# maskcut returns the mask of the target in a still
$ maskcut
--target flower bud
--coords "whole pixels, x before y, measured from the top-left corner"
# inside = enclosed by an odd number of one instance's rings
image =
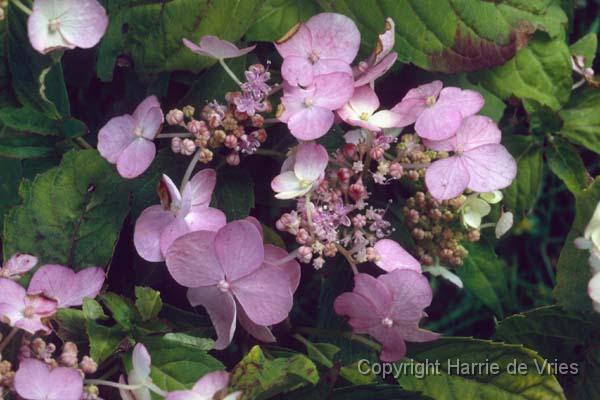
[[[227,135],[224,141],[224,146],[228,148],[233,149],[238,145],[238,141],[237,137],[231,134],[229,135]]]
[[[181,152],[182,146],[182,139],[179,137],[173,137],[171,141],[171,149],[174,153],[178,154]]]
[[[227,155],[226,160],[228,164],[228,165],[235,166],[239,165],[240,161],[240,157],[238,152],[234,151]]]
[[[361,181],[359,181],[349,186],[348,195],[354,200],[357,201],[363,198],[366,194],[366,190],[364,186]]]
[[[264,122],[264,118],[263,116],[259,114],[256,114],[251,117],[251,124],[253,127],[257,127],[259,128],[263,126]]]
[[[77,367],[78,361],[78,349],[76,344],[72,342],[66,342],[63,347],[61,355],[59,360],[62,365],[73,368]]]
[[[357,147],[356,145],[351,143],[346,143],[348,144],[343,145],[342,150],[344,156],[352,160],[355,156],[357,151]]]
[[[183,124],[184,118],[184,112],[178,109],[173,109],[168,112],[166,116],[166,120],[169,125],[179,125]]]
[[[326,257],[333,257],[337,254],[338,250],[336,244],[334,243],[327,243],[324,248],[323,253]]]
[[[309,246],[301,246],[298,250],[298,255],[297,257],[300,262],[304,263],[308,263],[311,261],[312,257],[312,248]]]
[[[371,148],[369,153],[372,159],[375,160],[379,160],[382,158],[383,158],[385,152],[384,151],[381,147],[377,146],[372,148]]]
[[[213,157],[213,153],[211,150],[204,148],[200,150],[199,161],[205,164],[206,164],[212,161]]]
[[[207,130],[206,123],[203,121],[194,119],[194,120],[189,121],[187,125],[187,130],[191,133],[196,136],[200,135],[205,131]]]
[[[300,228],[296,234],[296,239],[297,243],[304,245],[306,245],[310,244],[312,240],[310,235],[308,231],[303,228]]]
[[[340,182],[344,183],[348,182],[348,181],[352,175],[352,172],[347,168],[340,168],[337,173],[337,176],[340,181]]]
[[[222,144],[225,140],[227,136],[226,132],[223,130],[215,130],[213,134],[213,138],[216,144]]]
[[[88,356],[84,356],[82,360],[79,365],[82,371],[86,374],[92,374],[96,372],[98,367],[97,363],[91,358]]]
[[[401,178],[404,172],[403,167],[400,163],[395,162],[390,165],[390,167],[389,172],[392,177],[396,179],[397,179]]]
[[[190,118],[192,118],[195,112],[195,108],[194,107],[190,105],[186,105],[182,110],[185,117]]]
[[[195,142],[190,139],[184,139],[181,144],[181,154],[184,155],[188,156],[192,154],[193,154],[196,149],[196,146]]]

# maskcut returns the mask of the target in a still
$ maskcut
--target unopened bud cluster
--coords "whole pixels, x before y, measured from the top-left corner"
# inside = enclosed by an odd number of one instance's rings
[[[93,359],[86,355],[80,359],[79,351],[77,345],[72,342],[66,342],[64,343],[60,354],[56,354],[56,347],[53,343],[49,343],[40,338],[36,338],[31,340],[23,338],[19,352],[19,360],[30,358],[34,358],[44,362],[52,368],[59,367],[65,367],[79,369],[83,375],[95,373],[98,367],[97,363]]]

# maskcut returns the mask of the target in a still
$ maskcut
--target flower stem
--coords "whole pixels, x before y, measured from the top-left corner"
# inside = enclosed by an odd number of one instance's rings
[[[143,384],[133,385],[117,383],[117,382],[103,380],[101,379],[87,379],[83,381],[86,384],[100,386],[106,386],[120,389],[129,390],[135,390],[143,388],[145,385]]]
[[[199,148],[194,154],[189,164],[182,180],[181,187],[181,193],[183,193],[183,191],[188,182],[195,167],[199,159],[201,149]]]
[[[227,65],[224,61],[223,59],[219,59],[219,62],[226,72],[239,87],[240,85],[241,87],[242,83],[235,74]]]
[[[342,246],[338,244],[336,246],[338,250],[338,252],[344,256],[347,260],[354,274],[355,275],[359,273],[356,264],[352,258],[352,255]]]
[[[284,153],[273,150],[267,149],[260,149],[260,148],[256,150],[255,154],[264,156],[268,156],[276,158],[281,158],[285,159],[287,157]]]
[[[146,383],[146,387],[157,394],[163,397],[165,397],[167,396],[167,392],[162,390],[162,389],[155,385],[153,382],[149,381],[147,382]]]
[[[375,342],[360,335],[355,334],[350,332],[343,332],[332,330],[327,330],[315,328],[305,327],[301,327],[296,330],[299,332],[307,335],[311,335],[323,337],[341,337],[353,341],[360,343],[376,351],[381,351],[381,345]]]
[[[80,137],[77,137],[73,139],[77,145],[84,149],[94,149],[94,147],[89,144],[86,140]]]
[[[159,134],[155,137],[158,139],[169,138],[179,137],[182,138],[186,138],[193,137],[193,135],[191,133],[187,132],[182,132],[180,133],[167,133]]]
[[[31,16],[32,10],[26,6],[18,0],[12,0],[13,4],[18,8],[25,13]]]
[[[404,164],[401,164],[403,168],[416,169],[423,169],[427,168],[432,164],[428,163],[408,163]]]
[[[283,89],[283,85],[281,84],[277,84],[272,87],[272,88],[266,96],[267,97],[272,96],[272,95],[277,93],[278,92],[282,89]]]
[[[287,263],[287,262],[295,259],[298,253],[298,249],[296,249],[287,255],[287,256],[275,261],[274,264],[277,265],[281,265]]]
[[[19,331],[19,328],[15,327],[13,327],[11,331],[9,333],[0,344],[0,356],[2,352],[4,350],[14,337]]]

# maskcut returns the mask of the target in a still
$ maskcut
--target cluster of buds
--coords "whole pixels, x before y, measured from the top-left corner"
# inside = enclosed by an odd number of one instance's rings
[[[9,392],[12,385],[15,373],[13,370],[11,362],[1,359],[1,353],[0,356],[0,398],[3,398],[4,395]],[[0,341],[2,340],[2,336],[0,333]]]
[[[430,194],[419,191],[407,200],[406,205],[403,209],[404,218],[417,245],[417,254],[422,264],[432,266],[437,258],[440,263],[456,267],[462,265],[464,258],[469,254],[460,243],[465,239],[474,242],[479,240],[480,234],[479,230],[465,226],[461,221],[461,208],[466,198],[462,196],[449,200],[441,201],[432,198]]]
[[[79,352],[76,344],[72,342],[65,342],[59,355],[55,355],[56,347],[53,343],[47,343],[41,338],[37,338],[30,340],[23,338],[19,352],[19,360],[30,358],[34,358],[44,362],[52,368],[59,367],[65,367],[79,369],[83,375],[95,373],[98,367],[96,362],[90,357],[85,355],[79,360]]]
[[[199,119],[194,118],[196,110],[190,104],[180,109],[172,109],[166,116],[167,123],[172,126],[179,126],[185,128],[187,133],[173,137],[171,143],[171,148],[173,152],[185,155],[191,155],[197,151],[200,163],[208,163],[212,161],[216,149],[225,149],[227,164],[234,166],[240,164],[240,154],[253,154],[267,138],[267,133],[263,127],[265,119],[259,112],[272,112],[271,103],[266,99],[266,95],[271,89],[266,83],[269,77],[268,72],[261,64],[251,65],[246,74],[247,82],[242,84],[242,92],[228,92],[225,96],[226,105],[214,101],[204,106],[200,113]]]

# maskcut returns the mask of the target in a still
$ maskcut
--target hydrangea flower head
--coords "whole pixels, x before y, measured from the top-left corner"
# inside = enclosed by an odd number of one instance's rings
[[[384,28],[384,32],[378,36],[378,39],[374,50],[367,60],[361,62],[353,69],[355,80],[355,87],[371,84],[377,79],[390,69],[397,59],[397,53],[392,51],[395,41],[395,22],[390,18],[386,18]]]
[[[403,115],[387,110],[376,111],[379,107],[380,103],[377,95],[373,89],[368,85],[355,88],[351,99],[341,108],[337,112],[340,118],[350,125],[364,128],[369,130],[378,132],[385,128],[403,127],[407,125]]]
[[[508,187],[516,176],[517,166],[516,161],[500,143],[501,137],[501,132],[490,118],[482,116],[472,116],[465,119],[458,129],[455,137],[442,141],[435,141],[423,140],[426,146],[437,151],[454,151],[453,156],[433,162],[426,171],[425,180],[427,187],[434,198],[441,200],[451,199],[459,195],[467,188],[477,192],[489,192]]]
[[[50,334],[51,330],[43,320],[55,314],[58,306],[57,302],[43,295],[39,294],[29,295],[23,287],[10,279],[0,278],[0,320],[12,326],[26,331],[32,334],[41,331]]]
[[[209,207],[210,202],[216,183],[216,172],[211,169],[204,169],[196,174],[186,185],[182,194],[168,176],[163,175],[158,189],[161,200],[161,205],[155,205],[145,209],[136,222],[134,233],[134,244],[139,255],[147,261],[156,262],[163,261],[168,248],[175,239],[189,232],[201,230],[208,230],[215,231],[222,227],[227,222],[224,213],[217,209]]]
[[[450,138],[456,133],[464,118],[475,114],[484,106],[484,99],[478,92],[452,87],[442,88],[442,81],[435,81],[410,90],[400,102],[390,110],[404,116],[407,124],[415,123],[415,131],[420,137],[431,140],[442,140]]]
[[[292,161],[286,161],[283,165],[291,167],[290,170],[283,170],[282,173],[275,177],[271,184],[273,190],[278,193],[274,197],[281,199],[289,199],[303,196],[317,186],[319,182],[323,177],[329,158],[327,151],[323,146],[315,143],[300,144],[295,155],[293,156]]]
[[[43,294],[47,297],[56,300],[58,304],[58,308],[65,308],[77,306],[82,306],[84,297],[95,298],[99,293],[105,280],[105,275],[103,270],[97,267],[87,268],[80,271],[76,272],[69,268],[59,265],[44,265],[36,271],[31,280],[28,289],[28,294]]]
[[[189,40],[184,38],[183,41],[184,45],[194,52],[200,55],[212,58],[219,59],[237,58],[250,52],[256,47],[256,45],[241,49],[240,50],[237,46],[230,42],[211,35],[202,36],[198,45]]]
[[[58,367],[51,369],[51,367],[42,361],[36,359],[28,358],[22,360],[16,373],[14,379],[14,386],[16,391],[20,397],[26,400],[81,400],[83,393],[83,379],[82,374],[75,368]]]
[[[153,96],[149,96],[138,106],[132,115],[127,114],[113,118],[98,132],[98,152],[109,162],[117,165],[117,170],[122,177],[131,179],[141,175],[150,165],[156,153],[156,147],[153,141],[160,130],[164,120],[164,116],[157,98]]]
[[[32,47],[42,54],[61,48],[73,49],[77,47],[84,48],[90,48],[96,45],[105,33],[108,25],[108,17],[105,10],[97,0],[34,0],[32,12],[28,20],[28,34]]]
[[[253,222],[241,220],[229,223],[216,232],[202,231],[190,233],[175,240],[167,252],[166,261],[170,273],[178,283],[189,288],[188,299],[192,305],[205,307],[219,336],[214,348],[223,349],[231,342],[236,326],[236,318],[243,313],[252,323],[262,326],[269,326],[280,322],[286,318],[291,309],[293,301],[293,288],[290,273],[280,266],[266,260],[262,236]]]
[[[383,344],[380,359],[386,362],[394,362],[404,357],[406,350],[406,342],[422,342],[435,340],[439,338],[439,334],[420,329],[418,325],[424,314],[423,310],[430,305],[432,298],[432,292],[427,280],[421,273],[407,269],[397,269],[375,278],[367,274],[359,273],[354,278],[355,285],[353,291],[344,293],[337,297],[334,303],[334,308],[337,314],[350,317],[348,322],[356,333],[368,334]]]
[[[377,253],[376,265],[388,272],[398,269],[408,269],[421,272],[421,267],[419,262],[396,242],[389,239],[380,239],[374,246],[374,248]]]
[[[309,86],[317,76],[335,72],[339,72],[351,75],[352,71],[350,65],[356,56],[360,45],[360,34],[354,22],[344,15],[333,13],[321,13],[312,17],[304,24],[297,25],[281,39],[274,44],[284,60],[281,69],[282,77],[291,85],[296,85]]]
[[[217,397],[217,394],[221,394],[228,387],[230,377],[228,372],[222,371],[216,371],[204,375],[194,386],[191,390],[170,392],[167,396],[165,400],[212,400],[216,398],[223,398],[223,400],[237,400],[241,399],[242,393],[241,391],[234,392],[224,397]]]
[[[17,278],[34,268],[38,261],[37,257],[28,254],[16,253],[0,268],[0,277],[9,278]]]
[[[292,134],[298,139],[306,141],[316,139],[324,135],[332,126],[334,122],[334,115],[333,111],[343,106],[351,97],[354,90],[352,75],[345,73],[336,72],[316,77],[310,86],[306,88],[295,87],[284,83],[284,95],[281,100],[285,111],[278,118],[287,124]]]

